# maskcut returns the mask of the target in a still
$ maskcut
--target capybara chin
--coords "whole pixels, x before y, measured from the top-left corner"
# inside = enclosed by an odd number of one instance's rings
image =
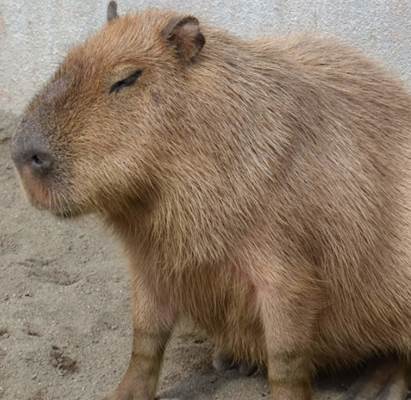
[[[57,215],[69,217],[96,211],[119,235],[128,253],[133,285],[134,341],[130,365],[118,389],[108,398],[114,400],[153,400],[165,345],[178,318],[187,317],[209,334],[223,358],[266,366],[273,400],[311,400],[310,379],[317,366],[353,363],[370,355],[395,352],[404,357],[410,355],[411,335],[411,97],[400,82],[357,51],[333,41],[305,36],[247,41],[200,23],[195,17],[154,10],[118,18],[115,3],[110,3],[105,27],[82,44],[72,49],[51,80],[30,103],[12,143],[12,155],[31,203]]]

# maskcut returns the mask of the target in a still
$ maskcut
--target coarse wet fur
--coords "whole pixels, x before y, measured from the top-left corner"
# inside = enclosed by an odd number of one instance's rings
[[[201,25],[195,17],[154,10],[118,17],[113,1],[108,8],[108,22],[101,31],[70,51],[52,79],[29,104],[11,150],[30,202],[59,216],[72,217],[96,211],[119,236],[128,253],[133,286],[134,343],[129,368],[111,400],[154,400],[163,351],[177,319],[187,316],[207,332],[222,354],[234,360],[266,365],[273,400],[311,400],[310,379],[318,366],[350,364],[370,355],[395,352],[407,358],[411,347],[411,97],[401,83],[357,51],[332,40],[306,36],[246,41],[218,29]]]

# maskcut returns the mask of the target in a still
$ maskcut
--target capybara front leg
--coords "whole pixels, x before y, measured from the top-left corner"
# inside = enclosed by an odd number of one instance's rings
[[[134,282],[133,337],[133,341],[132,352],[128,368],[120,384],[115,392],[104,400],[154,400],[164,351],[166,345],[171,333],[174,320],[171,313],[167,308],[160,305],[158,299],[148,290],[144,286],[137,278]]]
[[[311,326],[313,319],[309,312],[305,313],[295,308],[295,302],[287,300],[286,295],[277,293],[271,290],[260,294],[261,316],[263,322],[266,350],[268,378],[273,400],[311,400],[311,366],[310,346],[312,331]]]

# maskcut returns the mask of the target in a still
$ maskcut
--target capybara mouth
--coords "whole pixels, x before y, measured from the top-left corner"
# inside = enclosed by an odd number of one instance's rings
[[[68,203],[66,198],[50,187],[49,184],[29,174],[25,170],[18,169],[19,180],[28,201],[33,207],[39,210],[48,212],[59,218],[72,218],[79,215],[80,211],[75,211]]]
[[[17,168],[20,183],[28,201],[36,208],[42,210],[48,210],[52,207],[51,194],[49,188],[39,179],[34,176],[25,168]]]
[[[42,211],[47,212],[60,219],[72,219],[81,215],[82,214],[79,210],[72,208],[67,205],[62,205],[61,202],[51,201],[46,205],[37,203],[36,204],[35,200],[30,200],[31,204],[37,209]]]

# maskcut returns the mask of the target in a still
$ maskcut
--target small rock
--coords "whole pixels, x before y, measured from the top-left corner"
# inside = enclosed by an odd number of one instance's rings
[[[10,336],[9,332],[8,332],[7,328],[0,328],[0,338],[9,338]]]
[[[57,346],[53,345],[50,354],[50,362],[59,372],[63,376],[77,372],[78,368],[77,361],[68,356],[64,354],[64,351]]]
[[[41,337],[42,335],[36,330],[30,326],[28,325],[26,325],[23,330],[27,335],[35,337]]]

